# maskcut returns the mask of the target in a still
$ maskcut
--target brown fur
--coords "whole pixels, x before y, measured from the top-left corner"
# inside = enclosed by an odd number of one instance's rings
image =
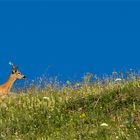
[[[13,85],[16,81],[16,80],[20,80],[25,78],[25,76],[20,73],[17,69],[17,67],[16,69],[12,63],[12,71],[8,80],[7,81],[7,82],[0,86],[0,98],[4,98],[7,94],[9,94]]]

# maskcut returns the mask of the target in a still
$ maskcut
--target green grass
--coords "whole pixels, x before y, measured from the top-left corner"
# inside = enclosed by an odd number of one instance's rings
[[[140,80],[134,80],[132,81],[125,81],[121,83],[113,83],[112,81],[102,84],[97,82],[93,84],[89,85],[83,84],[79,86],[78,84],[66,86],[59,90],[57,90],[53,87],[48,88],[47,91],[44,89],[33,88],[29,89],[27,93],[20,92],[20,95],[13,95],[9,96],[5,99],[0,101],[0,139],[5,140],[26,140],[30,139],[35,140],[116,140],[140,140]],[[108,126],[100,126],[104,123]]]

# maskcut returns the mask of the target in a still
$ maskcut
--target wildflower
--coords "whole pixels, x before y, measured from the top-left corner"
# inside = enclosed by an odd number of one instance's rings
[[[120,78],[116,78],[115,81],[116,82],[122,81],[122,79]]]
[[[107,128],[108,124],[104,123],[103,123],[99,126],[106,126]]]
[[[66,81],[67,85],[70,85],[72,83],[70,81]]]
[[[49,100],[49,97],[43,97],[44,100]]]
[[[81,119],[84,119],[86,116],[85,112],[84,114],[83,112],[80,116]]]
[[[51,115],[49,115],[48,117],[50,120],[51,116]]]
[[[78,111],[82,111],[82,108],[79,108]]]
[[[71,118],[70,121],[71,123],[73,120],[73,118]]]
[[[76,86],[80,86],[80,84],[78,83],[76,83]]]
[[[111,73],[115,76],[117,76],[119,74],[115,71],[114,71]]]

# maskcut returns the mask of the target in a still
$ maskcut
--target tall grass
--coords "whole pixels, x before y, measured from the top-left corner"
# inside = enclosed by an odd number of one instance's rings
[[[124,79],[115,82],[114,78],[109,79],[105,80],[99,80],[97,77],[94,82],[90,83],[90,81],[87,76],[84,81],[85,82],[72,84],[68,82],[66,85],[60,88],[56,83],[56,85],[48,84],[43,88],[33,85],[27,88],[26,91],[20,91],[20,95],[10,95],[6,98],[4,100],[0,100],[0,139],[6,140],[9,139],[26,140],[30,139],[37,140],[92,140],[98,140],[113,140],[117,139],[122,140],[140,140],[140,81],[135,77],[128,79]],[[114,74],[115,79],[116,78],[116,74]]]

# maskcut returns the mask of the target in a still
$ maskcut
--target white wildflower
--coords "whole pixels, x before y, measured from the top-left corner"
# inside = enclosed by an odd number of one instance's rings
[[[115,81],[116,82],[122,81],[122,79],[120,78],[116,78]]]
[[[103,126],[107,127],[109,125],[105,123],[103,123],[99,126]]]
[[[70,85],[72,83],[70,81],[66,81],[67,85]]]
[[[43,97],[44,100],[49,100],[49,97]]]

